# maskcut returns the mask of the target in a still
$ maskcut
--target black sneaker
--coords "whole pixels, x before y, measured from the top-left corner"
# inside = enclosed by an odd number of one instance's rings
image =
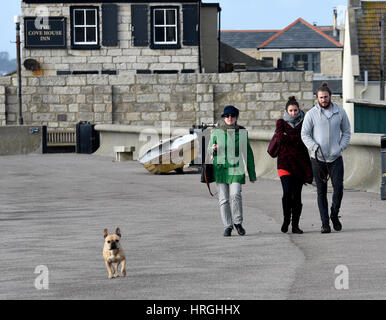
[[[321,233],[330,233],[331,231],[331,229],[329,225],[325,226],[322,226],[321,229]]]
[[[246,233],[245,229],[243,228],[241,224],[236,224],[234,225],[239,235],[244,236]]]
[[[227,228],[226,228],[223,235],[225,236],[223,237],[227,237],[231,236],[232,229],[233,228],[229,227]]]
[[[333,227],[335,231],[341,231],[342,229],[342,225],[339,220],[339,216],[331,216],[330,218],[333,224]]]

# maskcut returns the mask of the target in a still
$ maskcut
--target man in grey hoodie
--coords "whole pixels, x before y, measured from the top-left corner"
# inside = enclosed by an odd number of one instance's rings
[[[317,200],[322,224],[321,233],[330,233],[331,231],[329,220],[333,223],[334,230],[339,231],[343,228],[338,216],[343,196],[343,183],[344,169],[342,156],[342,152],[348,147],[351,134],[350,124],[346,112],[336,104],[331,102],[331,91],[325,82],[316,92],[318,102],[305,116],[303,123],[301,134],[302,140],[309,150],[311,154],[311,162],[317,188]],[[331,213],[330,218],[328,212],[327,189],[327,181],[330,174],[333,191]]]

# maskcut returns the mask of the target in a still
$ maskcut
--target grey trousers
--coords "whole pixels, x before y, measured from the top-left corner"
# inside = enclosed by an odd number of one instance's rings
[[[233,183],[229,184],[221,183],[216,183],[218,191],[219,198],[219,202],[221,217],[225,228],[233,228],[233,224],[240,224],[243,222],[242,199],[241,193],[242,187],[240,183]]]

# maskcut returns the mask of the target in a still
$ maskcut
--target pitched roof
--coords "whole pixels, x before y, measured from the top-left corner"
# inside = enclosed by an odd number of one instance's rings
[[[267,48],[271,49],[298,48],[341,48],[342,46],[339,42],[339,36],[333,36],[333,28],[328,26],[313,26],[304,20],[300,18],[282,30],[221,30],[221,41],[235,48],[244,49]]]
[[[264,42],[271,37],[280,30],[222,30],[221,33],[221,41],[232,47],[237,48],[251,48],[256,49],[260,44]]]
[[[263,43],[257,48],[262,49],[275,49],[298,48],[341,48],[343,44],[341,44],[318,28],[310,24],[301,18],[299,18],[291,24],[279,32],[275,34],[269,39]]]
[[[361,80],[364,78],[364,71],[368,70],[368,79],[371,81],[380,81],[380,55],[381,51],[380,44],[381,33],[380,26],[381,15],[383,12],[386,20],[386,2],[382,1],[373,1],[365,2],[361,1],[361,10],[356,10],[357,32]],[[386,34],[386,28],[385,30],[385,36]],[[385,62],[386,60],[386,54],[385,56]]]
[[[334,35],[334,31],[333,27],[324,27],[316,26],[316,28],[317,28],[327,35],[332,38],[336,41],[339,42],[340,38],[339,33],[340,35],[340,30],[338,29],[336,30],[337,32],[335,36]]]

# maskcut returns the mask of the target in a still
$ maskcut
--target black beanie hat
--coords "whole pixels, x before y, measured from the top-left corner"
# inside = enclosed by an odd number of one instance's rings
[[[239,114],[239,110],[235,107],[231,105],[229,105],[225,107],[222,115],[221,116],[221,117],[225,117],[223,116],[230,114],[234,114],[238,119]]]

